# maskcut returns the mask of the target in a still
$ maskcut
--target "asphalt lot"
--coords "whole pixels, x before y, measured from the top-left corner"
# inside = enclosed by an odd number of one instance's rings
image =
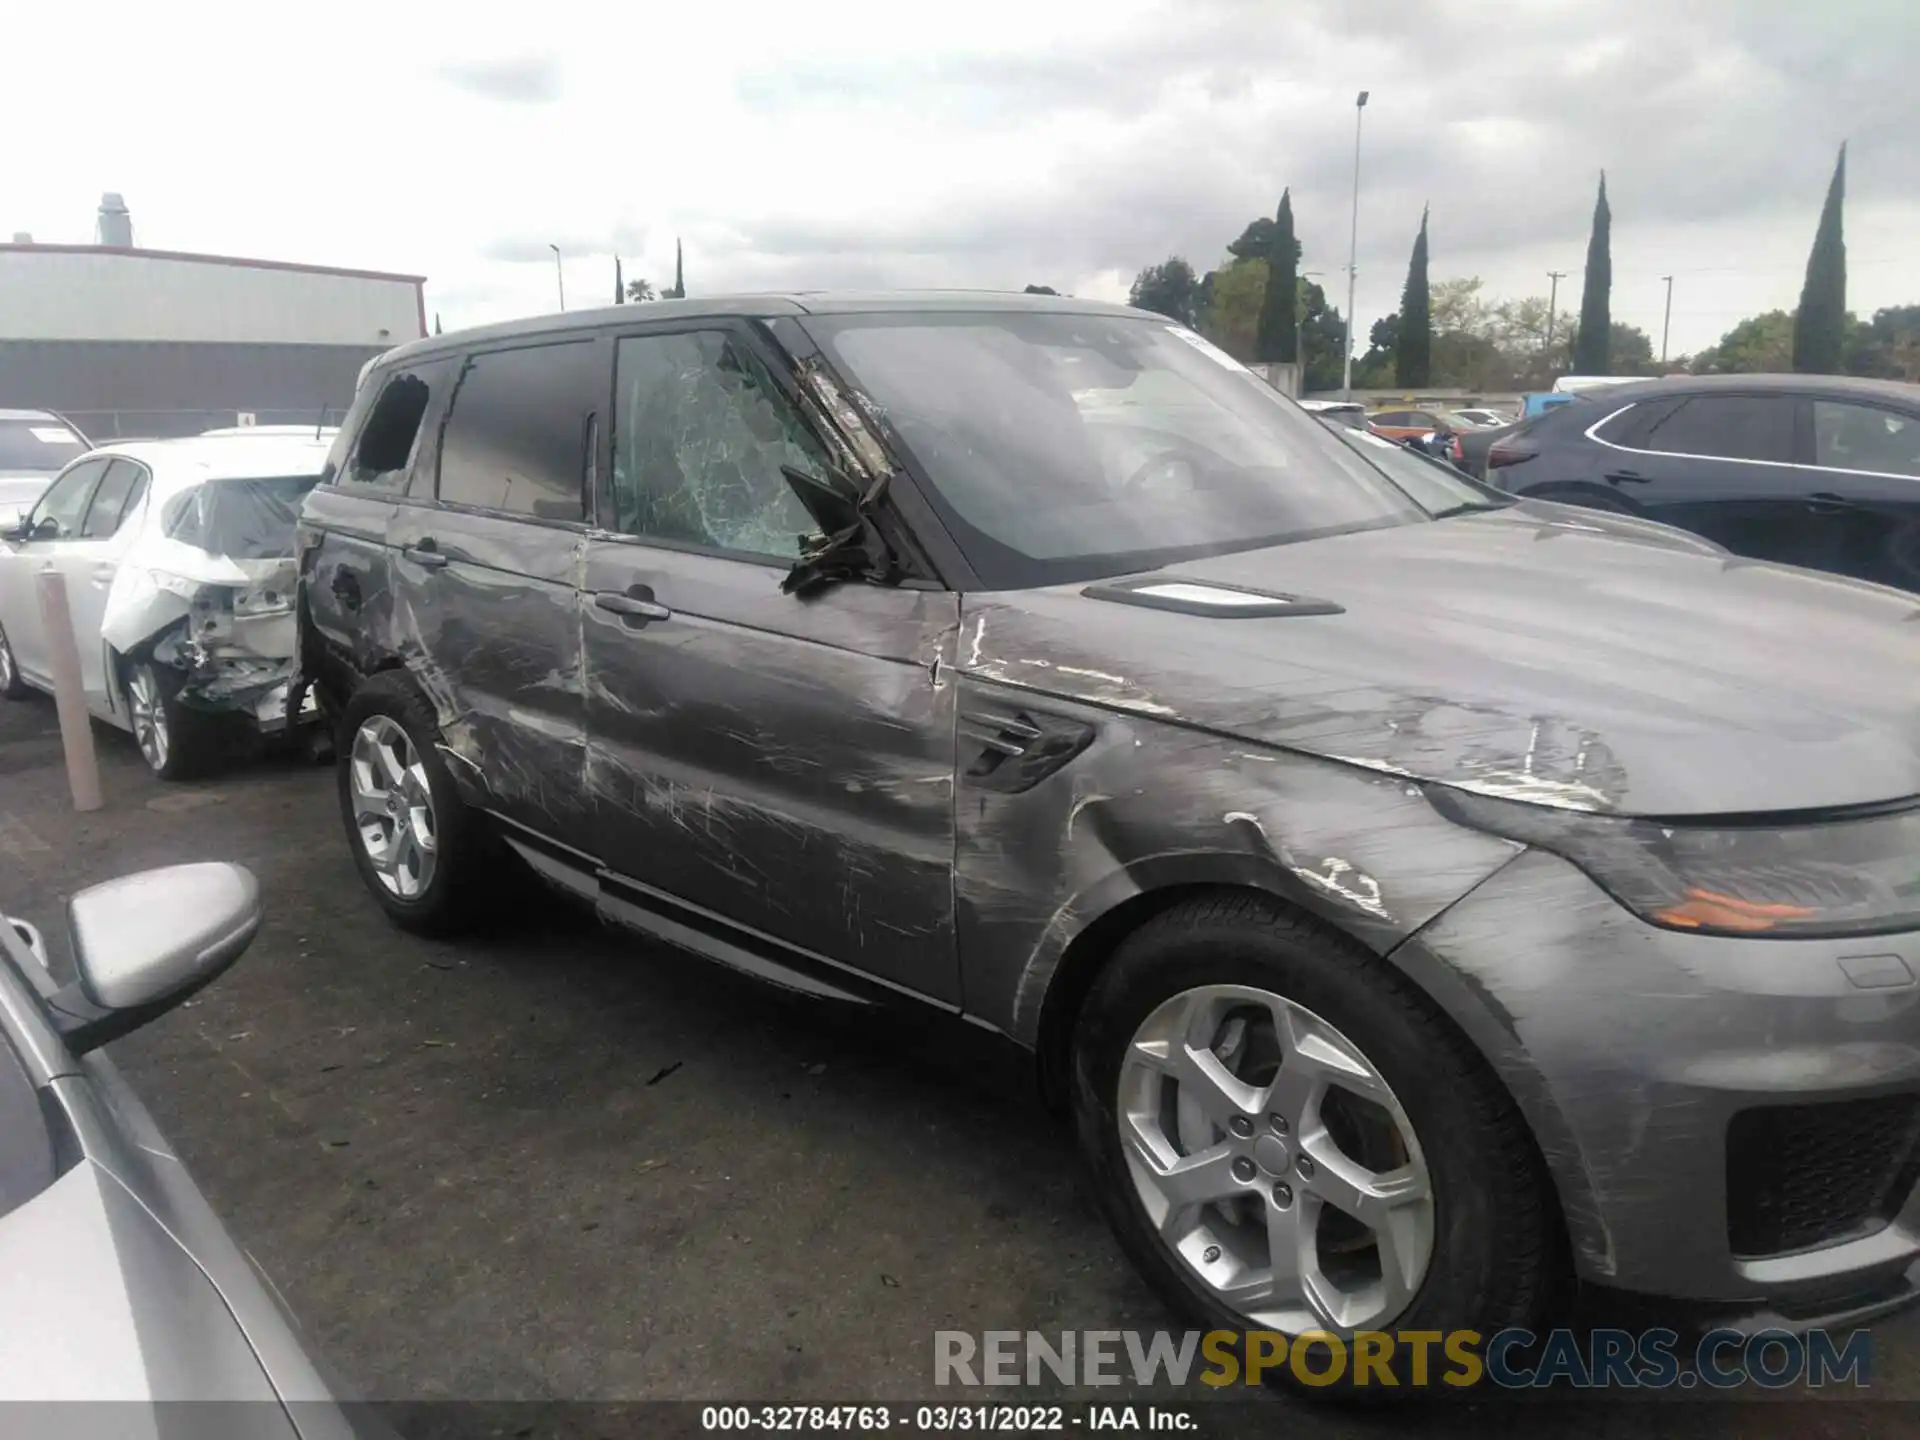
[[[270,758],[191,786],[160,786],[119,733],[97,730],[107,808],[88,816],[70,810],[52,702],[0,703],[0,903],[65,943],[61,904],[79,886],[141,868],[190,859],[239,859],[261,878],[269,912],[259,939],[228,977],[113,1051],[219,1211],[289,1299],[316,1351],[364,1395],[401,1401],[1035,1399],[933,1390],[934,1331],[1167,1328],[1169,1317],[1129,1272],[1079,1184],[1066,1146],[1035,1110],[961,1081],[873,1022],[841,1021],[696,961],[634,945],[561,908],[530,907],[524,922],[459,946],[418,940],[393,930],[363,893],[341,833],[329,768]],[[1527,1408],[1529,1434],[1644,1434],[1657,1408],[1663,1429],[1701,1435],[1914,1433],[1920,1410],[1909,1406],[1633,1405],[1622,1413],[1575,1400]],[[1878,1327],[1873,1393],[1920,1401],[1920,1316]],[[1406,1423],[1274,1400],[1258,1408],[1259,1428],[1307,1436],[1385,1433]]]

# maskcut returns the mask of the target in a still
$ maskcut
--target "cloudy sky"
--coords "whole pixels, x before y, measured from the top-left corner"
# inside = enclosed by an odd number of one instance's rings
[[[1422,204],[1432,204],[1433,277],[1481,276],[1494,297],[1546,293],[1548,270],[1568,271],[1560,303],[1575,308],[1596,178],[1605,168],[1613,207],[1614,314],[1660,338],[1664,275],[1675,275],[1671,350],[1695,350],[1753,311],[1793,304],[1837,145],[1849,140],[1849,301],[1856,310],[1920,300],[1920,4],[1913,0],[983,0],[924,5],[843,1],[501,6],[335,0],[321,8],[107,2],[9,16],[6,111],[17,136],[0,179],[0,234],[86,242],[101,191],[125,193],[142,246],[424,273],[429,307],[448,327],[555,308],[557,244],[570,307],[610,300],[615,250],[631,276],[670,280],[675,237],[684,239],[690,292],[833,286],[1024,286],[1122,298],[1135,270],[1177,252],[1203,270],[1291,185],[1308,269],[1344,295],[1357,90],[1367,88],[1357,268],[1359,328],[1395,306]]]

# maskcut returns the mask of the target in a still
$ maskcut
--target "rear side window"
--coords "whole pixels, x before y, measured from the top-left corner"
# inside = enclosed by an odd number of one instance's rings
[[[108,467],[108,459],[96,459],[75,465],[54,481],[36,505],[32,517],[36,538],[69,539],[77,537],[95,484]],[[39,532],[51,522],[45,534]]]
[[[1813,403],[1814,461],[1817,466],[1916,477],[1920,477],[1920,420],[1897,412],[1874,407],[1816,399]]]
[[[115,459],[93,493],[82,529],[83,538],[108,538],[115,534],[127,515],[137,506],[145,488],[146,474],[144,467],[124,459]]]
[[[295,530],[303,499],[320,481],[318,475],[207,481],[168,500],[160,522],[165,536],[211,554],[242,560],[287,558],[295,554]]]
[[[446,387],[455,366],[451,359],[439,359],[389,372],[377,381],[381,389],[357,435],[351,463],[338,478],[356,484],[397,488],[404,485],[418,445],[423,422],[437,389]]]
[[[595,409],[595,346],[589,340],[482,353],[470,357],[457,385],[441,442],[437,495],[441,501],[555,521],[583,521],[589,414]]]
[[[1715,396],[1693,396],[1649,429],[1640,443],[1644,449],[1662,453],[1785,463],[1793,460],[1794,399],[1787,396]]]

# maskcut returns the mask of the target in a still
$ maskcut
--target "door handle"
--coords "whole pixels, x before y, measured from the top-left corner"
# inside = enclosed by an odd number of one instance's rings
[[[103,563],[95,566],[92,575],[93,583],[98,586],[107,586],[111,584],[117,573],[117,566],[110,563]]]
[[[629,621],[645,622],[669,619],[672,613],[668,607],[653,600],[651,588],[644,586],[633,586],[626,592],[596,592],[593,599],[596,607],[621,616]]]
[[[1838,514],[1857,510],[1861,508],[1857,502],[1832,492],[1814,492],[1807,497],[1806,508],[1816,514]]]
[[[436,541],[430,535],[422,538],[415,544],[403,547],[402,556],[425,568],[432,569],[444,568],[449,562],[449,557],[439,552]]]
[[[1646,484],[1651,483],[1650,478],[1633,471],[1622,470],[1618,471],[1607,472],[1604,477],[1610,484]]]

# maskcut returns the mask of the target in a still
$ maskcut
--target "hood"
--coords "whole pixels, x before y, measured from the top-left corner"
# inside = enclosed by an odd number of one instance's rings
[[[1564,808],[1647,816],[1753,813],[1864,804],[1920,794],[1920,595],[1741,558],[1664,526],[1529,502],[1501,510],[1176,564],[1153,577],[1263,589],[1332,602],[1340,613],[1236,618],[1161,610],[1089,596],[1082,585],[969,597],[958,657],[962,669],[980,676],[1345,763]]]

